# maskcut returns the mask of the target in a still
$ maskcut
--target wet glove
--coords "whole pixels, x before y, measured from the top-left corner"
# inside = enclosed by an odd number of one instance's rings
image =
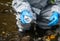
[[[29,11],[25,10],[24,9],[21,13],[20,19],[22,24],[30,23],[32,20],[32,15]]]
[[[51,21],[48,23],[48,26],[53,26],[57,25],[58,21],[58,12],[53,12],[53,14],[50,18],[49,20]]]

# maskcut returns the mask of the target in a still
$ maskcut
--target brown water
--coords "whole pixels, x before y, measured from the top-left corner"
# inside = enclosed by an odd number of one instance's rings
[[[11,8],[11,7],[4,5],[2,5],[0,4],[0,41],[20,41],[20,38],[17,31],[16,22],[15,16],[13,15],[14,14],[9,11]],[[2,3],[6,4],[4,3],[11,2],[11,0],[0,0],[0,3]]]

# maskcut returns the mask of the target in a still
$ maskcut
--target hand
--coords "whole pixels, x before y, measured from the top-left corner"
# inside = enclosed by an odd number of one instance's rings
[[[26,10],[25,10],[21,12],[21,16],[20,17],[21,21],[23,24],[30,23],[32,20],[32,16],[30,12]]]
[[[53,14],[50,18],[50,21],[52,21],[48,23],[48,26],[53,26],[57,25],[58,21],[58,12],[53,12]]]

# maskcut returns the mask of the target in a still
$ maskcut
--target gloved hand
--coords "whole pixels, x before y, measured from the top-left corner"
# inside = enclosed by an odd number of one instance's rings
[[[26,23],[30,23],[32,20],[32,15],[29,11],[25,10],[24,9],[21,13],[20,20],[21,18],[21,23],[26,24]]]
[[[52,21],[48,23],[48,26],[53,26],[57,24],[58,22],[58,12],[53,12],[53,14],[50,18],[50,21]]]
[[[60,18],[60,13],[59,16]]]

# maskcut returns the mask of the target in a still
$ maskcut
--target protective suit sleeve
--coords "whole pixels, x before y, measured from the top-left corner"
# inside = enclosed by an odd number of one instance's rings
[[[60,0],[55,0],[55,4],[54,2],[55,5],[52,6],[52,11],[57,11],[60,15]]]
[[[12,2],[12,6],[16,12],[23,12],[21,11],[26,10],[31,11],[31,8],[29,3],[28,2],[27,0],[26,2],[23,0],[13,0]]]

